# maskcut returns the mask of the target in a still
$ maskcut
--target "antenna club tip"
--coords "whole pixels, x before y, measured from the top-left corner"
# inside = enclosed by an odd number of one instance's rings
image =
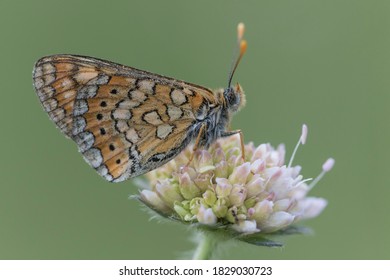
[[[247,48],[247,42],[246,40],[242,40],[240,43],[240,52],[241,54],[245,53],[245,52]]]
[[[333,167],[335,163],[335,160],[332,158],[328,158],[324,164],[323,164],[322,168],[324,172],[329,172]]]
[[[240,22],[237,27],[238,39],[241,40],[243,36],[245,31],[245,27],[244,23]]]
[[[308,131],[308,128],[306,124],[303,124],[302,127],[302,131],[300,140],[303,146],[306,143]]]

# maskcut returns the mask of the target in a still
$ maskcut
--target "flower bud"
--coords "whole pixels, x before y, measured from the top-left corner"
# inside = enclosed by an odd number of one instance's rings
[[[228,165],[226,161],[222,161],[216,164],[215,175],[218,178],[227,178],[228,174]]]
[[[213,212],[211,208],[206,208],[202,205],[201,205],[198,212],[196,216],[198,221],[203,224],[212,225],[216,223],[217,222],[217,218]]]
[[[319,215],[327,205],[327,201],[325,200],[326,199],[313,197],[309,197],[304,199],[301,203],[303,204],[302,209],[303,207],[303,214],[301,215],[301,219],[308,219],[313,218]]]
[[[228,207],[226,205],[226,201],[223,199],[218,199],[214,205],[212,207],[213,211],[218,218],[226,217],[225,216],[228,211]]]
[[[229,221],[229,222],[234,224],[235,223],[238,221],[237,214],[238,216],[238,211],[236,206],[231,206],[233,207],[229,208],[226,214],[225,219]]]
[[[290,199],[281,199],[276,201],[275,201],[273,209],[273,211],[287,211],[287,209],[291,206],[292,202]]]
[[[258,232],[261,230],[257,229],[257,224],[255,220],[241,220],[237,223],[233,225],[232,224],[232,228],[238,232],[244,233],[248,234]]]
[[[223,149],[221,147],[217,147],[219,148],[215,149],[214,156],[214,165],[215,165],[223,161],[225,161],[225,155]]]
[[[252,157],[252,161],[256,161],[255,160],[264,158],[264,156],[267,152],[267,146],[266,144],[262,144],[258,146],[253,153]]]
[[[246,196],[246,190],[245,188],[240,186],[241,185],[236,185],[232,188],[231,192],[229,196],[229,200],[231,205],[240,206],[244,203]]]
[[[174,209],[179,216],[183,219],[187,221],[188,221],[187,219],[192,216],[190,212],[183,206],[181,202],[175,202],[174,205]]]
[[[189,200],[200,195],[201,193],[199,189],[191,179],[188,173],[184,173],[179,176],[180,190],[181,194],[184,198],[185,199],[189,199]]]
[[[204,201],[207,205],[212,206],[214,205],[217,199],[216,195],[215,195],[214,191],[210,190],[206,190],[208,191],[204,192],[202,196],[203,196],[204,200]]]
[[[155,192],[145,189],[140,192],[141,199],[149,205],[154,209],[164,212],[168,211],[170,209],[169,208],[157,194]]]
[[[251,179],[246,185],[247,195],[248,197],[252,197],[256,196],[262,192],[264,191],[265,187],[264,179],[258,174],[255,174]]]
[[[232,185],[230,183],[228,179],[224,178],[217,178],[216,181],[217,185],[215,191],[216,189],[216,194],[218,198],[222,198],[227,197],[229,196],[232,189]]]
[[[190,202],[189,209],[192,214],[195,215],[198,213],[199,209],[204,202],[203,203],[203,198],[202,198],[196,197],[198,198],[193,198]]]
[[[268,219],[265,220],[261,223],[260,228],[263,232],[271,232],[276,231],[289,225],[294,221],[294,216],[287,212],[281,211],[277,212],[275,212],[270,215]]]
[[[173,205],[175,201],[182,201],[183,199],[184,198],[180,195],[180,191],[178,185],[172,182],[168,179],[167,179],[157,182],[156,186],[156,190],[161,199],[171,208],[173,208]]]
[[[187,173],[192,180],[194,180],[197,176],[198,174],[194,168],[187,166],[183,166],[180,168],[180,172],[174,172],[169,176],[173,175],[174,177],[179,176],[182,174]]]
[[[246,208],[250,208],[254,206],[255,205],[257,201],[256,197],[251,197],[247,199],[244,202],[244,204]],[[248,195],[247,196],[248,198]]]
[[[233,184],[242,184],[246,183],[247,178],[251,170],[251,166],[249,162],[247,162],[239,166],[234,169],[232,174],[229,177],[229,181]]]
[[[194,178],[194,182],[196,185],[201,191],[202,192],[203,192],[210,188],[211,182],[210,183],[211,175],[209,174],[199,174],[199,175],[195,180]]]
[[[262,159],[258,159],[254,161],[251,165],[251,172],[254,174],[258,175],[258,173],[260,173],[264,171],[266,167],[265,165],[265,161],[262,160]]]
[[[215,168],[212,157],[208,151],[204,150],[203,149],[200,153],[199,158],[197,162],[196,169],[197,169],[199,173],[204,173],[211,170],[214,170]]]
[[[259,202],[252,208],[254,209],[254,213],[251,217],[251,219],[255,219],[257,222],[261,222],[267,219],[272,212],[273,210],[273,203],[272,201],[264,200]]]

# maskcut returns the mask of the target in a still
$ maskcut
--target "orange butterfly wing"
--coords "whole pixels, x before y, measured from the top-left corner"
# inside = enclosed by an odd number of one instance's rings
[[[174,157],[195,137],[192,133],[198,114],[208,114],[204,110],[204,103],[217,104],[218,100],[209,89],[181,81],[103,60],[87,57],[71,55],[55,55],[40,59],[36,64],[33,73],[34,87],[45,110],[65,135],[74,140],[77,144],[86,161],[102,176],[109,181],[119,182],[131,177],[140,175],[160,166]]]

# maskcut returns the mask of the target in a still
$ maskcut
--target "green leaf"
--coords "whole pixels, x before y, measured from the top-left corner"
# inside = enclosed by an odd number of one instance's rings
[[[282,247],[284,244],[280,242],[278,242],[265,238],[263,235],[259,234],[252,234],[250,235],[245,235],[237,239],[244,242],[258,246],[275,247]]]
[[[302,226],[299,226],[293,225],[283,229],[282,229],[271,234],[274,235],[280,235],[278,236],[289,235],[300,234],[305,235],[312,234],[313,232],[310,228]]]
[[[272,237],[289,235],[300,234],[308,234],[312,233],[311,229],[306,227],[293,225],[281,230],[271,233],[267,234],[261,233],[256,233],[247,235],[243,235],[236,237],[236,239],[252,244],[259,246],[275,247],[279,247],[283,246],[283,243],[275,241],[267,238]]]

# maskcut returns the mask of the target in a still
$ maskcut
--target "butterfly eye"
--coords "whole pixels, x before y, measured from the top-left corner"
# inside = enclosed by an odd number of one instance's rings
[[[240,98],[238,94],[232,89],[234,88],[227,88],[224,92],[224,96],[226,100],[228,107],[232,108],[233,107],[237,106],[240,102]]]

